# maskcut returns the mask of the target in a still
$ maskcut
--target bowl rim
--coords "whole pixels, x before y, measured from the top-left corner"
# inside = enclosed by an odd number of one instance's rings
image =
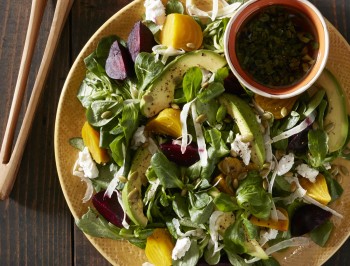
[[[282,99],[297,96],[309,88],[318,78],[326,65],[329,52],[329,32],[324,17],[314,5],[306,0],[249,0],[248,2],[244,3],[230,19],[224,34],[224,52],[229,66],[233,73],[244,86],[255,93],[265,97]],[[281,89],[276,89],[270,88],[259,83],[250,78],[240,66],[235,51],[235,44],[234,40],[239,30],[246,19],[260,9],[272,5],[281,5],[296,8],[311,20],[312,24],[316,24],[315,29],[319,37],[320,35],[319,42],[320,46],[317,53],[317,58],[316,62],[307,75],[298,82],[290,86],[286,86]],[[312,14],[311,18],[308,14]]]

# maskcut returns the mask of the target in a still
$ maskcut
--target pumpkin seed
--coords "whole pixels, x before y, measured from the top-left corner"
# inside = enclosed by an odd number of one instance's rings
[[[126,183],[127,182],[127,178],[126,177],[121,175],[121,176],[118,177],[118,180],[122,183]]]
[[[339,174],[335,176],[335,178],[339,184],[342,184],[343,178],[344,177],[340,174]]]
[[[325,124],[324,130],[328,133],[333,130],[335,126],[333,122],[330,123],[326,125]]]
[[[101,118],[103,119],[107,119],[111,117],[112,117],[113,113],[109,110],[106,111],[101,114]]]
[[[264,190],[267,190],[268,188],[268,183],[266,179],[264,179],[263,182],[263,186]]]
[[[347,176],[349,175],[349,171],[348,168],[342,165],[340,165],[339,168],[341,174]]]
[[[281,110],[281,115],[282,117],[286,117],[288,115],[288,111],[286,107],[283,107]]]
[[[135,187],[130,193],[129,191],[128,198],[130,200],[137,200],[139,197],[139,192],[137,188]]]
[[[197,46],[193,43],[187,43],[186,46],[191,49],[195,49],[196,47]]]
[[[180,109],[179,105],[178,105],[174,103],[172,103],[171,106],[171,108],[178,110]]]
[[[250,142],[254,140],[254,138],[253,134],[245,134],[247,135],[243,135],[241,139],[242,142],[246,143]]]
[[[196,119],[196,123],[197,123],[201,124],[207,120],[207,116],[204,114],[199,115]]]
[[[237,152],[233,151],[235,150],[230,150],[230,155],[235,158],[236,157],[238,156]]]
[[[247,172],[243,172],[239,174],[237,178],[239,181],[244,180],[247,176]]]
[[[232,186],[233,184],[233,188],[237,189],[239,184],[238,179],[234,179],[233,182]]]
[[[263,169],[270,169],[271,163],[269,162],[263,164]]]

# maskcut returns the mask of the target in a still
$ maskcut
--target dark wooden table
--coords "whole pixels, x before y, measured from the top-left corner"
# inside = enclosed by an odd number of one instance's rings
[[[55,166],[53,135],[57,104],[67,74],[76,56],[93,33],[110,17],[121,8],[128,4],[130,0],[76,0],[73,6],[65,27],[54,60],[28,141],[15,185],[9,199],[0,202],[0,265],[109,265],[109,264],[94,248],[75,225],[62,193]],[[30,13],[31,1],[15,0],[0,0],[0,134],[1,140],[4,133],[16,80]],[[311,0],[324,15],[340,32],[349,41],[350,39],[350,0]],[[48,0],[46,9],[28,83],[28,87],[23,107],[26,107],[46,42],[51,23],[56,1]],[[330,266],[337,266],[350,265],[350,239],[343,246],[325,265]]]

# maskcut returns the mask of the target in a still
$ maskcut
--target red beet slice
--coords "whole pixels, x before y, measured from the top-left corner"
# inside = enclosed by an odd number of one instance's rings
[[[291,232],[292,236],[300,236],[307,233],[311,231],[315,228],[321,225],[331,218],[332,214],[330,212],[326,211],[315,205],[310,204],[306,204],[298,208],[295,212],[292,218],[291,225]]]
[[[116,193],[114,192],[111,197],[112,198],[108,198],[108,196],[104,197],[104,195],[105,191],[100,191],[93,196],[92,201],[93,204],[96,210],[109,222],[113,224],[118,227],[122,228],[123,227],[122,223],[124,215],[124,214],[123,210],[118,201],[118,198]]]
[[[147,52],[151,53],[152,51],[152,47],[156,44],[152,33],[151,30],[140,21],[136,22],[133,28],[128,37],[128,42],[127,40],[129,52],[131,56],[134,62],[137,56],[140,52]]]
[[[133,68],[133,63],[127,48],[122,45],[117,41],[115,41],[112,45],[109,52],[109,55],[106,61],[105,69],[108,76],[113,79],[120,80],[124,80],[128,77],[132,76],[134,71]]]
[[[177,164],[183,166],[189,166],[200,160],[199,159],[198,148],[194,145],[192,144],[187,146],[186,150],[184,154],[182,154],[181,150],[181,146],[176,144],[173,144],[170,142],[166,143],[164,143],[159,146],[161,150],[168,159],[169,160],[176,163]]]

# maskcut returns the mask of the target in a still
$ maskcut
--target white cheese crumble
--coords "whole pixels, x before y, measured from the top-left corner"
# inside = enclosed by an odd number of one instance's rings
[[[78,159],[75,164],[74,167],[73,171],[73,175],[80,177],[95,178],[98,176],[99,172],[97,168],[96,164],[93,160],[89,151],[87,147],[86,147],[82,150],[84,151],[79,152]]]
[[[248,165],[251,157],[251,151],[249,147],[249,143],[244,142],[242,141],[242,137],[240,134],[236,134],[236,136],[234,140],[231,144],[231,150],[237,153],[242,159],[245,165]]]
[[[82,181],[86,183],[87,187],[85,194],[83,198],[83,203],[87,202],[92,197],[93,193],[93,187],[92,183],[90,179],[95,178],[98,176],[99,172],[95,163],[93,160],[87,147],[86,147],[82,150],[84,151],[79,152],[78,158],[74,165],[73,170],[73,175],[76,176],[80,177]]]
[[[185,237],[183,238],[179,238],[176,242],[175,246],[172,252],[172,258],[173,260],[177,260],[183,257],[189,249],[191,244],[191,241],[189,237]]]
[[[135,150],[139,147],[146,142],[147,139],[144,133],[145,126],[141,126],[139,127],[138,127],[133,136],[131,143],[131,148]]]
[[[148,20],[152,21],[158,25],[163,25],[165,21],[166,17],[165,8],[161,0],[146,0],[144,4],[145,8],[145,15],[146,15],[145,19]]]
[[[296,167],[296,169],[298,174],[308,179],[309,179],[310,182],[314,183],[316,180],[316,178],[319,173],[320,172],[316,169],[310,167],[306,164],[302,164]]]

